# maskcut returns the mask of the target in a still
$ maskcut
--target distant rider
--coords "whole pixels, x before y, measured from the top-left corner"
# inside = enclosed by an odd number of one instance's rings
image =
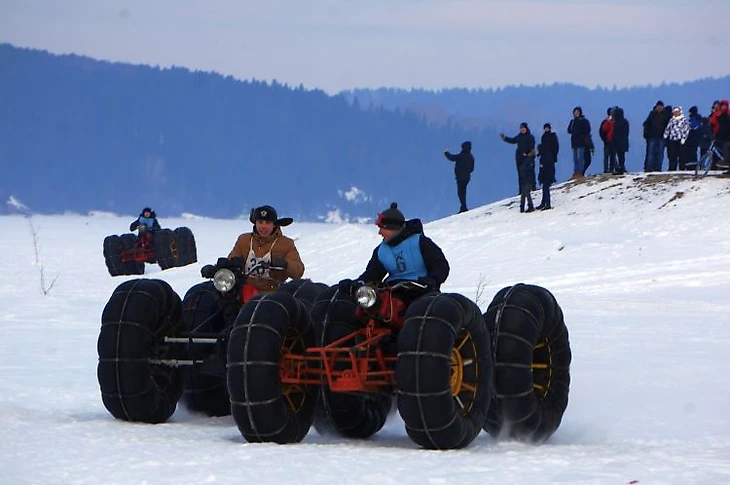
[[[137,219],[130,224],[130,231],[132,232],[138,229],[139,226],[142,225],[146,226],[146,230],[150,232],[154,232],[160,230],[161,226],[157,220],[155,211],[148,207],[145,207],[142,211]]]

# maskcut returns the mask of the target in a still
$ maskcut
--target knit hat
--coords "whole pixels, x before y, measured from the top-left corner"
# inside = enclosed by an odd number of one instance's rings
[[[375,223],[378,227],[388,229],[401,229],[405,224],[405,219],[403,214],[397,207],[397,203],[391,203],[389,208],[378,214]]]
[[[698,107],[695,105],[694,105],[689,108],[689,113],[692,114],[697,114],[698,112]]]
[[[522,122],[520,125],[520,129],[521,128],[529,129],[528,124],[526,122]]]
[[[543,129],[547,128],[551,129],[551,125],[550,123],[546,123],[543,125]]]
[[[469,140],[465,141],[461,144],[461,148],[467,151],[470,151],[472,147],[472,144]]]
[[[658,106],[663,106],[661,107],[665,106],[663,102],[664,101],[658,100],[655,104],[655,109]]]

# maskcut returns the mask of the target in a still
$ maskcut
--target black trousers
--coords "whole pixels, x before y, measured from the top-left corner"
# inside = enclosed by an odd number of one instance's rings
[[[466,198],[467,186],[470,180],[470,177],[465,178],[456,178],[457,188],[457,193],[460,203],[460,210],[464,211],[468,210],[466,202]]]

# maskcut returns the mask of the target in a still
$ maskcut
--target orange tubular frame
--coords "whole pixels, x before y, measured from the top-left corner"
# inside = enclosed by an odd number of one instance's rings
[[[282,384],[300,384],[304,385],[321,384],[326,380],[330,390],[334,392],[391,392],[395,382],[395,355],[385,356],[380,341],[385,337],[391,335],[392,331],[388,328],[376,327],[374,320],[370,320],[365,328],[360,329],[323,347],[308,347],[303,354],[288,353],[282,356],[280,363],[280,378]]]

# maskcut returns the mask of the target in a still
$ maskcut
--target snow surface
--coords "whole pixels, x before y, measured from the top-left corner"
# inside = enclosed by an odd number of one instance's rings
[[[459,292],[477,301],[484,310],[499,288],[523,281],[551,289],[564,311],[573,354],[570,402],[560,428],[547,443],[539,446],[510,441],[496,442],[484,432],[466,450],[425,451],[410,442],[396,414],[374,438],[363,442],[318,435],[313,429],[302,443],[293,445],[249,444],[242,439],[231,417],[209,418],[179,408],[167,424],[137,424],[114,420],[102,405],[96,375],[96,346],[101,312],[114,288],[128,277],[109,277],[102,256],[103,237],[125,231],[134,216],[0,216],[0,483],[7,484],[373,484],[710,484],[730,484],[730,216],[730,178],[661,176],[592,177],[580,183],[564,183],[553,189],[554,210],[520,215],[516,199],[505,200],[425,225],[425,233],[441,245],[453,268],[443,291]],[[296,239],[309,278],[331,284],[360,273],[379,239],[375,226],[295,223],[283,232]],[[188,217],[173,219],[160,217],[163,227],[189,226],[197,239],[199,263],[162,272],[156,265],[147,265],[148,277],[167,280],[180,295],[200,280],[199,267],[229,252],[238,234],[251,229],[247,221]],[[45,285],[58,278],[44,297],[39,279],[42,267]],[[34,225],[39,245],[37,259],[30,223]]]

